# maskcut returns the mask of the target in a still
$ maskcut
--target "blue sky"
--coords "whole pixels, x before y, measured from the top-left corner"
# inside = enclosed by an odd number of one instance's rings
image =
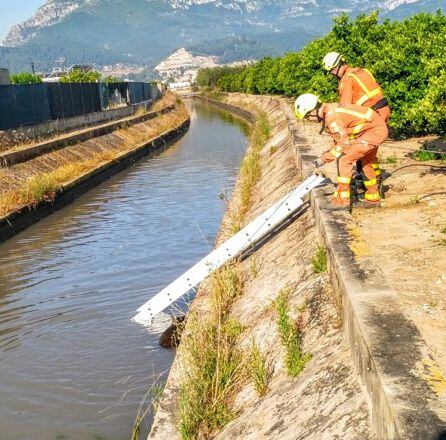
[[[45,3],[45,0],[0,0],[0,42],[5,36],[12,25],[19,23],[32,16],[36,9],[40,6]]]

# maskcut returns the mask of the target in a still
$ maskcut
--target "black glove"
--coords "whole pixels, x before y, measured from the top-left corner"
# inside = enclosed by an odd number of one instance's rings
[[[323,167],[321,166],[325,165],[325,163],[322,159],[318,158],[319,159],[316,159],[313,163],[316,168]]]

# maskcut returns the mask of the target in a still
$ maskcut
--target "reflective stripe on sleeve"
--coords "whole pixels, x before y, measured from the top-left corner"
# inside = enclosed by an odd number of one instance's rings
[[[339,158],[342,154],[342,148],[338,146],[337,147],[331,150],[330,153],[331,154],[336,158]]]
[[[375,179],[371,179],[366,181],[364,181],[364,185],[367,187],[371,187],[377,184],[377,182],[376,177]]]

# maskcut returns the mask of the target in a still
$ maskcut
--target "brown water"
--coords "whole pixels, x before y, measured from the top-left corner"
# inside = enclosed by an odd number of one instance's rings
[[[246,127],[226,113],[198,101],[190,104],[192,128],[182,139],[159,156],[141,161],[83,196],[69,206],[28,229],[0,246],[0,439],[29,440],[114,440],[129,439],[138,405],[156,376],[165,377],[175,353],[158,348],[157,344],[162,328],[148,329],[130,321],[136,309],[208,252],[215,238],[225,207],[219,194],[231,191],[246,147]]]

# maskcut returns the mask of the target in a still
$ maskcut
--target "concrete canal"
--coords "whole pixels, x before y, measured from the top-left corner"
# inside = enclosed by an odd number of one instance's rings
[[[79,440],[102,439],[113,440],[128,439],[140,401],[155,378],[166,376],[175,353],[158,348],[159,332],[149,330],[130,321],[138,307],[206,253],[213,244],[225,207],[220,195],[231,191],[247,144],[247,126],[226,113],[204,103],[192,101],[189,105],[192,121],[190,131],[177,143],[160,155],[142,161],[86,194],[72,204],[23,232],[0,246],[0,419],[1,439],[40,440],[70,439]]]

